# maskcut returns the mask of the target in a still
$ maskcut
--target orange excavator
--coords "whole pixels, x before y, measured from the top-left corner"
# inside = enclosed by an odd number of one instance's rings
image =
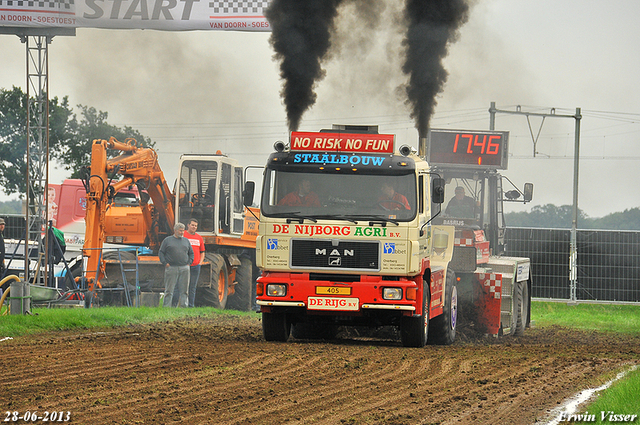
[[[244,183],[244,171],[235,160],[227,157],[220,152],[208,155],[181,155],[177,191],[172,192],[159,165],[157,153],[152,149],[139,146],[135,139],[126,139],[123,144],[112,137],[108,140],[93,140],[91,165],[86,171],[84,181],[86,193],[85,241],[83,247],[83,285],[89,295],[90,304],[119,304],[132,297],[128,293],[139,289],[144,292],[159,293],[164,290],[163,279],[164,270],[157,255],[162,239],[173,234],[173,224],[196,218],[199,223],[198,233],[204,238],[206,250],[205,259],[197,285],[196,304],[243,310],[250,310],[255,302],[255,251],[259,210],[245,207],[245,200],[253,200],[254,182]],[[135,187],[138,196],[130,206],[117,205],[114,201],[118,192]],[[122,247],[146,247],[151,254],[138,255],[135,250],[127,250]],[[109,158],[109,150],[119,152],[118,156]]]

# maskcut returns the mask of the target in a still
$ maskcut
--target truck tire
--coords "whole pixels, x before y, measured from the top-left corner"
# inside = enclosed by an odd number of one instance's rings
[[[514,333],[515,336],[522,336],[529,320],[529,300],[528,281],[522,281],[517,283],[516,298],[516,310],[514,313],[516,317]]]
[[[262,323],[263,335],[266,341],[271,341],[286,342],[289,338],[291,330],[291,323],[285,313],[272,313],[262,312]]]
[[[428,294],[429,290],[429,286],[425,284],[423,295],[422,315],[409,317],[404,315],[401,320],[400,333],[402,345],[405,347],[421,348],[425,346],[427,342],[429,329],[429,312],[428,314],[429,298]]]
[[[338,326],[334,324],[326,323],[302,322],[292,324],[291,335],[296,339],[332,340],[336,338],[338,331]]]
[[[227,308],[242,311],[250,311],[252,307],[253,267],[252,261],[248,258],[242,256],[240,259],[241,263],[236,272],[236,277],[237,283],[235,286],[235,294],[228,296]]]
[[[428,334],[428,344],[449,345],[453,343],[456,335],[457,317],[457,288],[455,282],[455,273],[451,270],[447,268],[445,296],[443,314],[434,318],[430,324]]]
[[[205,260],[210,263],[207,267],[210,267],[209,273],[204,273],[201,269],[201,278],[205,280],[203,284],[201,279],[196,289],[195,304],[201,306],[208,306],[220,309],[225,309],[227,304],[229,287],[228,279],[229,280],[227,268],[225,260],[220,254],[210,253],[205,253]],[[208,277],[209,281],[205,281]]]

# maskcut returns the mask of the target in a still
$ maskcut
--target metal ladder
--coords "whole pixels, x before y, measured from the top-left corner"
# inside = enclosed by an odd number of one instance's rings
[[[135,254],[135,268],[126,269],[122,259],[121,252],[122,251],[118,250],[118,257],[122,276],[123,284],[123,288],[127,304],[130,308],[132,306],[132,302],[130,293],[128,289],[128,282],[126,276],[126,272],[135,272],[135,306],[139,306],[139,294],[140,290],[139,285],[139,268],[138,253],[138,249],[136,249]]]

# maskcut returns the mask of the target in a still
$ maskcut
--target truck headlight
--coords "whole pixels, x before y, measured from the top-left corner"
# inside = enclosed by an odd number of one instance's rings
[[[386,300],[402,300],[402,289],[400,288],[383,288],[382,294],[382,298]]]
[[[268,284],[266,290],[267,288],[266,292],[268,296],[277,297],[282,297],[286,296],[286,285],[284,284]]]

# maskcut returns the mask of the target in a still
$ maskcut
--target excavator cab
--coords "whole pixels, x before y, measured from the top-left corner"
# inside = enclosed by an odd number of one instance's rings
[[[202,234],[227,235],[242,234],[244,225],[243,216],[242,180],[243,176],[242,169],[235,161],[221,154],[214,155],[183,155],[180,168],[177,202],[178,221],[186,223],[193,218],[199,221],[198,232]]]

